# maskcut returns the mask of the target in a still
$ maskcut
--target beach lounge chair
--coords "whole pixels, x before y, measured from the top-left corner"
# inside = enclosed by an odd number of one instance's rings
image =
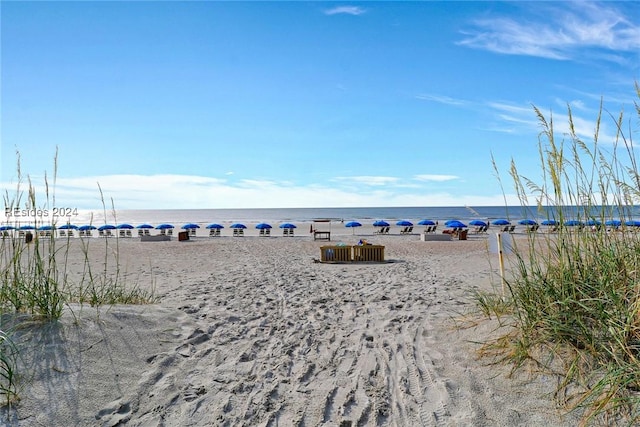
[[[131,238],[132,236],[132,231],[128,229],[124,231],[126,231],[126,233],[125,233],[127,238]]]
[[[106,237],[105,232],[104,230],[99,230],[99,237]]]
[[[119,236],[120,238],[124,238],[126,235],[125,230],[119,230]]]
[[[216,235],[216,229],[213,229],[213,228],[209,230],[209,237],[215,237]]]
[[[173,232],[173,229],[169,228],[167,231],[167,235],[170,236],[172,236]]]
[[[190,228],[189,231],[189,235],[191,236],[195,236],[196,234],[196,228]]]
[[[84,237],[86,235],[86,231],[84,230],[80,230],[79,233],[79,237]]]
[[[525,228],[526,232],[531,233],[536,233],[539,228],[539,224],[536,224],[528,226]]]
[[[66,230],[62,229],[64,230],[59,230],[59,236],[62,237],[66,237]]]
[[[114,236],[111,230],[109,229],[107,229],[106,232],[106,237],[112,237]]]

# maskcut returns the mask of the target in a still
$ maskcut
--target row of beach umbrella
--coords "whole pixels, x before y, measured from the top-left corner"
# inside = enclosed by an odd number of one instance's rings
[[[159,230],[174,229],[175,225],[164,223],[156,226],[148,224],[142,224],[135,226],[128,224],[111,225],[107,224],[97,227],[93,225],[83,225],[79,226],[71,224],[65,224],[58,227],[54,227],[50,225],[45,225],[38,227],[31,225],[25,225],[18,227],[7,225],[0,226],[0,231],[18,230],[25,231],[33,230],[38,231],[48,231],[56,229],[61,230],[77,230],[81,231],[94,230],[102,231],[109,230],[132,229],[157,229]],[[180,228],[187,230],[201,228],[198,224],[192,223],[187,223]],[[285,229],[293,229],[298,227],[294,224],[288,223],[279,224],[279,228]],[[272,229],[271,225],[267,223],[258,223],[255,229]],[[207,229],[221,229],[225,226],[215,223],[211,223],[206,226]],[[234,223],[229,227],[236,229],[246,229],[247,227],[241,223]]]

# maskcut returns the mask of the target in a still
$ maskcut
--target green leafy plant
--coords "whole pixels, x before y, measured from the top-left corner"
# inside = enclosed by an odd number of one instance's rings
[[[568,108],[569,128],[567,140],[557,141],[552,117],[548,118],[534,108],[542,128],[539,150],[542,176],[538,181],[520,175],[514,162],[511,166],[510,173],[523,208],[535,205],[539,216],[547,215],[562,224],[572,218],[595,226],[578,229],[562,226],[554,233],[532,233],[524,242],[518,242],[507,283],[507,293],[502,298],[485,296],[477,299],[480,311],[486,315],[499,313],[509,318],[512,328],[498,339],[486,345],[482,350],[501,354],[516,367],[530,362],[556,372],[559,364],[562,378],[557,393],[569,407],[583,409],[585,424],[604,419],[634,424],[640,420],[640,233],[623,224],[634,216],[634,203],[640,200],[640,180],[630,131],[625,132],[623,114],[611,118],[617,131],[613,144],[602,147],[599,140],[603,111],[602,106],[595,125],[593,143],[586,144],[575,131],[572,112]],[[607,220],[620,218],[622,227],[606,226]],[[636,92],[640,98],[640,89],[636,84]],[[548,356],[540,357],[542,349]]]

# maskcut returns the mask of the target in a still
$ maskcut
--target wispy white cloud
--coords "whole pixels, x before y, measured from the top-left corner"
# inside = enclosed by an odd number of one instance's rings
[[[464,100],[441,95],[429,94],[421,94],[416,96],[416,99],[435,102],[443,104],[456,106],[460,106],[468,104],[468,101]]]
[[[200,176],[176,175],[107,175],[76,178],[59,177],[55,187],[56,205],[87,210],[101,211],[103,207],[98,183],[102,191],[106,210],[117,209],[186,209],[309,207],[400,206],[458,206],[462,204],[479,205],[499,205],[505,202],[498,190],[494,196],[464,195],[455,190],[448,192],[428,190],[423,186],[416,184],[422,181],[432,181],[439,182],[458,179],[455,175],[418,175],[406,180],[394,177],[360,176],[333,180],[327,184],[313,184],[305,185],[267,180],[244,180],[234,183],[218,179]],[[44,198],[44,187],[37,176],[32,178],[35,187],[37,206],[41,207],[50,206]],[[0,183],[0,190],[7,191],[10,197],[16,186],[9,183]]]
[[[357,16],[363,14],[367,11],[363,8],[358,6],[338,6],[333,8],[325,10],[324,13],[327,15],[345,14]]]
[[[581,2],[577,3],[563,2],[560,7],[536,4],[536,8],[543,7],[553,8],[545,12],[538,21],[532,20],[530,14],[526,20],[503,17],[476,19],[472,28],[462,31],[465,37],[457,43],[471,48],[488,50],[496,53],[533,56],[563,60],[583,58],[585,48],[595,48],[593,54],[610,61],[624,61],[617,52],[634,52],[640,49],[640,27],[625,16],[621,11],[610,5],[593,2]]]
[[[442,182],[460,179],[461,178],[455,175],[448,175],[426,174],[420,174],[414,176],[413,179],[419,181],[427,181]]]
[[[395,177],[381,176],[353,176],[351,177],[338,177],[334,179],[337,181],[352,183],[371,186],[381,186],[398,183],[399,178]]]

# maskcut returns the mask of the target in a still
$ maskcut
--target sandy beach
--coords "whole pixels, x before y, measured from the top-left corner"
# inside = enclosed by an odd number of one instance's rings
[[[69,307],[60,322],[25,324],[19,331],[22,361],[20,401],[2,417],[6,425],[27,426],[458,426],[575,426],[576,415],[568,415],[553,402],[554,380],[547,377],[530,378],[526,371],[510,376],[509,367],[493,364],[491,359],[477,357],[481,341],[491,338],[498,326],[497,321],[474,322],[472,292],[499,287],[496,257],[489,253],[486,237],[471,236],[467,241],[422,242],[418,235],[375,235],[367,228],[333,235],[332,243],[355,244],[360,238],[385,246],[385,263],[330,264],[317,262],[323,242],[313,241],[306,229],[295,236],[196,238],[188,241],[142,242],[138,239],[92,239],[89,256],[96,270],[114,271],[116,256],[120,264],[120,279],[143,288],[155,288],[158,304],[93,308],[88,305]],[[82,272],[84,257],[79,239],[72,240],[67,271],[71,280]]]

